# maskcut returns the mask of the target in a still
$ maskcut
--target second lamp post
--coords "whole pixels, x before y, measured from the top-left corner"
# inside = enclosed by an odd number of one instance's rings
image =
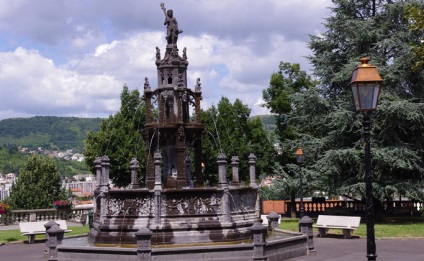
[[[303,199],[303,195],[302,172],[302,165],[304,161],[304,155],[302,147],[299,147],[295,153],[296,161],[297,162],[299,166],[300,172],[299,176],[300,176],[299,184],[300,200],[300,204],[299,208],[300,216],[301,220],[304,216],[304,208]]]

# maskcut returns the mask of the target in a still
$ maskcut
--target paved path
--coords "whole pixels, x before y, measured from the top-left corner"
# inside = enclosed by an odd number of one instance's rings
[[[316,254],[297,258],[289,259],[291,261],[333,261],[337,260],[350,261],[367,260],[366,256],[366,239],[355,238],[351,239],[331,238],[314,238]],[[378,261],[424,261],[424,239],[383,239],[376,240]],[[0,261],[20,260],[31,261],[46,261],[43,257],[44,253],[45,243],[40,242],[33,244],[8,244],[0,246]]]
[[[349,261],[367,260],[366,253],[366,247],[367,243],[366,238],[355,238],[351,239],[333,238],[314,238],[314,243],[316,251],[316,254],[307,256],[289,259],[291,261],[334,261],[338,260]],[[377,261],[424,261],[424,239],[377,239],[376,243]]]

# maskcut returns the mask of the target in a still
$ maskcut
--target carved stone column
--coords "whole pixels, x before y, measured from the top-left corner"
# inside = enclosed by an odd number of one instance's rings
[[[276,212],[272,212],[267,216],[266,216],[268,220],[268,230],[272,230],[276,228],[278,228],[278,221],[280,217],[281,216],[276,213]]]
[[[304,216],[299,222],[299,228],[301,233],[307,236],[308,240],[308,252],[315,252],[313,238],[313,220],[308,216]]]
[[[48,260],[51,261],[57,261],[57,246],[60,244],[64,234],[64,230],[62,229],[57,225],[53,225],[50,229],[46,231],[49,237],[47,243],[48,249]]]
[[[154,204],[154,209],[155,225],[160,225],[161,221],[161,200],[162,182],[161,180],[162,170],[161,166],[162,162],[162,157],[160,151],[156,151],[154,155],[154,162],[155,178],[154,197],[155,199]]]
[[[100,188],[102,184],[102,180],[101,163],[101,157],[96,157],[94,161],[93,162],[95,166],[96,174],[96,190]]]
[[[239,157],[237,156],[232,156],[231,160],[232,170],[232,186],[238,186],[240,185],[239,176]]]
[[[139,182],[138,179],[138,175],[139,163],[137,159],[135,158],[133,158],[130,163],[131,175],[131,183],[130,188],[132,189],[136,189],[140,188]]]
[[[190,156],[187,155],[185,161],[185,171],[186,183],[188,187],[193,187],[193,183],[191,179],[192,177],[192,170],[191,172],[192,165],[192,161],[190,157]]]
[[[258,186],[256,182],[256,156],[252,153],[251,153],[248,158],[249,158],[249,162],[248,160],[249,165],[249,169],[250,183],[250,187],[257,188]]]
[[[218,168],[219,179],[218,182],[218,188],[228,187],[227,175],[226,172],[227,158],[225,154],[220,152],[217,158]]]
[[[45,229],[46,227],[46,235],[45,252],[45,256],[43,257],[48,258],[49,254],[49,234],[47,232],[53,225],[61,226],[59,224],[54,221],[49,221],[48,223],[44,224]],[[62,240],[62,238],[57,241],[59,241],[61,242]]]
[[[201,139],[197,139],[194,144],[195,158],[195,168],[196,180],[196,184],[193,185],[197,187],[201,187],[204,185],[204,181],[202,169],[201,153],[202,150],[201,145],[202,147],[202,143]]]
[[[103,156],[101,159],[102,175],[101,173],[102,178],[101,185],[101,191],[104,192],[108,192],[110,188],[109,187],[109,176],[110,164],[110,160],[108,156]]]
[[[249,228],[253,235],[253,260],[267,260],[267,257],[265,252],[265,248],[266,242],[265,237],[267,228],[260,223],[259,222],[255,222],[252,227]]]
[[[134,234],[137,240],[137,252],[138,260],[141,261],[150,261],[151,259],[151,251],[152,253],[151,246],[151,238],[153,233],[148,228],[144,227],[142,228],[136,232]]]

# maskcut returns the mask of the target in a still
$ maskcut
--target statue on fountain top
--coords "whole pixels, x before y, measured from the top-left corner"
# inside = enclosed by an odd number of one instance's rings
[[[167,34],[166,38],[168,46],[169,45],[176,45],[177,43],[178,38],[178,34],[182,33],[183,31],[178,28],[178,23],[175,17],[173,17],[173,10],[168,10],[167,12],[164,6],[164,2],[160,4],[162,11],[163,9],[166,18],[164,23],[167,27]]]

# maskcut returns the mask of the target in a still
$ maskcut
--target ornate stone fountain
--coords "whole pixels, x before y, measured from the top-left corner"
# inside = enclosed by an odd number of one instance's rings
[[[239,179],[239,159],[236,155],[231,158],[232,181],[230,186],[227,179],[227,156],[221,152],[217,158],[218,183],[216,187],[204,187],[201,165],[201,138],[204,131],[200,116],[201,84],[198,78],[193,91],[187,85],[187,51],[184,47],[181,58],[177,45],[178,35],[182,33],[171,9],[167,11],[162,3],[167,29],[167,43],[165,55],[161,57],[160,49],[156,47],[156,62],[158,79],[157,88],[152,89],[146,77],[144,87],[144,98],[146,102],[146,126],[143,133],[147,144],[147,164],[144,185],[139,185],[138,160],[131,160],[131,182],[129,189],[111,190],[108,185],[110,164],[107,156],[95,158],[95,166],[98,186],[95,191],[95,202],[93,226],[88,235],[89,245],[64,240],[63,245],[56,239],[63,237],[63,232],[55,225],[47,232],[50,236],[47,244],[49,260],[147,260],[280,260],[307,254],[307,238],[299,233],[290,235],[275,228],[278,217],[271,222],[274,226],[267,229],[259,221],[258,189],[255,172],[256,158],[252,153],[248,158],[250,179],[245,186]],[[193,118],[190,114],[190,108],[195,113]],[[194,153],[194,161],[188,156]]]
[[[97,202],[94,214],[93,228],[89,234],[90,241],[97,245],[109,245],[136,244],[134,232],[146,227],[152,231],[152,244],[176,244],[242,241],[252,237],[249,229],[259,217],[258,190],[255,180],[255,157],[253,153],[249,158],[251,177],[250,186],[242,186],[238,179],[238,157],[233,157],[233,185],[229,186],[226,172],[227,158],[223,153],[217,157],[219,180],[217,187],[203,187],[203,179],[201,165],[201,140],[204,129],[200,118],[201,84],[198,78],[193,91],[187,85],[187,55],[185,47],[181,58],[177,44],[178,35],[181,31],[171,9],[166,11],[165,6],[161,5],[166,17],[165,22],[167,26],[167,44],[165,54],[161,57],[160,49],[156,47],[157,88],[152,89],[146,77],[144,87],[144,97],[146,104],[146,124],[144,134],[147,146],[147,172],[145,178],[145,186],[141,188],[137,182],[138,163],[134,158],[131,162],[132,182],[129,190],[110,190],[108,186],[109,160],[106,156],[95,160],[100,187],[96,191]],[[188,154],[188,149],[194,152],[194,164]],[[194,109],[194,116],[192,119],[190,109]],[[158,112],[155,117],[152,112]]]

